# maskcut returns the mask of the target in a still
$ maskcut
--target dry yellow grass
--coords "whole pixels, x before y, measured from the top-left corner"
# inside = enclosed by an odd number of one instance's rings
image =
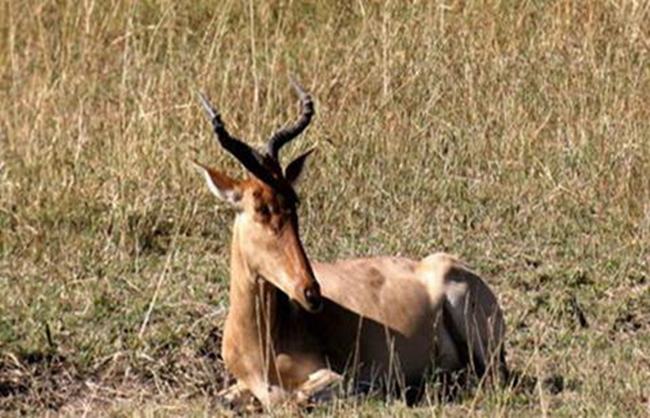
[[[217,149],[194,95],[198,88],[209,93],[232,132],[256,144],[297,113],[287,80],[294,73],[317,99],[317,117],[307,133],[286,154],[319,145],[303,183],[301,213],[305,244],[311,258],[330,259],[360,254],[399,253],[418,257],[440,249],[458,254],[488,279],[498,294],[507,313],[509,359],[524,383],[498,390],[475,390],[453,403],[425,402],[415,410],[377,399],[341,399],[314,411],[358,416],[428,414],[542,415],[641,415],[649,413],[650,331],[650,4],[636,1],[331,2],[303,1],[120,2],[2,1],[0,8],[0,411],[79,413],[91,407],[116,415],[155,413],[165,415],[222,413],[214,395],[226,380],[216,344],[226,301],[229,229],[233,214],[213,200],[188,162],[190,156],[240,173],[236,164]]]

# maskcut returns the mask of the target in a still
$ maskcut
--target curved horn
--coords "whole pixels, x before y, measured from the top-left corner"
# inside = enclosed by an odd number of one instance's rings
[[[314,109],[314,105],[311,96],[292,78],[290,78],[290,82],[294,90],[298,96],[301,103],[302,113],[298,121],[291,126],[281,129],[274,134],[267,143],[267,155],[277,162],[278,158],[279,150],[287,143],[302,133],[309,124],[315,112]]]
[[[298,202],[297,196],[292,188],[286,182],[283,178],[276,178],[266,165],[266,157],[242,141],[230,135],[226,129],[219,113],[202,93],[198,93],[199,98],[207,115],[213,126],[214,132],[220,145],[240,162],[251,173],[257,178],[276,190],[282,193],[293,202]]]
[[[219,113],[202,93],[198,93],[199,98],[207,115],[213,126],[214,132],[221,146],[238,160],[248,170],[259,179],[273,187],[277,187],[277,182],[270,172],[264,167],[264,156],[254,149],[240,140],[231,136],[226,129]]]

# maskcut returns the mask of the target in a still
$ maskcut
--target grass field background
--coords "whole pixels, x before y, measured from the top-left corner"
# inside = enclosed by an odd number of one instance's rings
[[[218,355],[220,332],[227,306],[228,249],[233,212],[212,197],[189,162],[191,157],[241,175],[243,170],[217,147],[194,94],[201,89],[209,95],[233,133],[257,145],[299,112],[287,78],[293,73],[315,97],[317,116],[305,135],[284,153],[286,158],[317,144],[300,190],[303,239],[310,258],[322,260],[389,253],[419,257],[442,250],[457,254],[488,280],[507,313],[509,362],[522,379],[507,388],[469,391],[454,402],[425,401],[415,409],[374,398],[340,399],[316,409],[315,414],[382,415],[590,415],[642,416],[650,413],[650,30],[650,3],[639,1],[322,2],[293,0],[172,2],[4,1],[0,10],[0,413],[84,413],[187,415],[223,413],[214,395],[228,380]]]

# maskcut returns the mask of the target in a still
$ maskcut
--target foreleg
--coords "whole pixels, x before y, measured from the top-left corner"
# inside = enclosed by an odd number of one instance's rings
[[[323,368],[311,373],[306,381],[296,390],[295,397],[298,403],[316,402],[328,400],[333,396],[335,387],[334,386],[342,381],[343,377],[339,374],[329,369]]]

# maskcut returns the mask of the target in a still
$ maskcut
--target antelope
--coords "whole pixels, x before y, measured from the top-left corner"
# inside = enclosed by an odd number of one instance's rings
[[[491,371],[507,374],[503,345],[505,328],[502,311],[494,294],[481,278],[453,256],[439,252],[418,260],[391,256],[351,259],[329,263],[309,261],[299,235],[298,212],[299,199],[294,188],[312,148],[296,158],[283,169],[279,159],[279,149],[306,130],[314,114],[314,104],[310,95],[292,79],[291,83],[301,103],[301,114],[297,122],[274,133],[261,152],[229,134],[217,111],[203,94],[198,94],[220,146],[237,159],[249,173],[247,178],[238,181],[223,172],[194,161],[212,193],[236,208],[231,245],[229,302],[221,349],[226,368],[236,379],[236,383],[221,393],[231,402],[247,402],[253,395],[266,408],[288,401],[303,402],[327,395],[347,371],[352,370],[355,384],[393,379],[405,388],[418,388],[431,367],[447,371],[473,369],[480,377]]]

